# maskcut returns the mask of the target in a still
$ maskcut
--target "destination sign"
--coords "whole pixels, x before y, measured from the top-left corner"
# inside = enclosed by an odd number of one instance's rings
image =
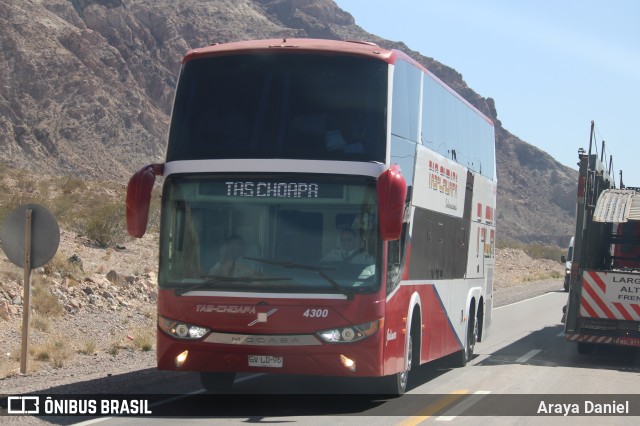
[[[200,193],[204,195],[217,195],[233,197],[288,198],[342,198],[343,194],[343,186],[338,184],[321,184],[310,182],[280,182],[263,180],[257,181],[230,181],[205,183],[200,185]]]

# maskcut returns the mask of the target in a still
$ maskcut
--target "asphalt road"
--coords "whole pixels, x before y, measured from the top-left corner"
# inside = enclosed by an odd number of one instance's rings
[[[82,424],[122,425],[191,423],[196,424],[295,423],[310,424],[352,424],[412,426],[417,424],[443,421],[466,425],[489,421],[493,424],[633,424],[639,419],[608,414],[591,417],[576,417],[600,410],[616,410],[640,416],[640,399],[638,381],[640,370],[640,351],[606,350],[589,356],[577,354],[575,345],[563,339],[559,313],[566,300],[566,293],[554,291],[530,299],[494,309],[494,332],[487,341],[476,345],[476,357],[465,368],[451,368],[449,359],[440,360],[412,371],[409,392],[401,398],[389,399],[370,394],[373,382],[297,376],[243,375],[238,377],[231,396],[207,394],[200,387],[196,375],[185,375],[174,381],[148,381],[149,393],[184,393],[171,401],[153,400],[150,408],[153,413],[150,417],[116,417],[92,419]],[[45,420],[58,424],[69,424],[83,419],[69,417]]]

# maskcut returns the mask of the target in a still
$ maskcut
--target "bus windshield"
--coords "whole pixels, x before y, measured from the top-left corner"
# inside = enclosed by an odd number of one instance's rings
[[[164,288],[174,288],[179,296],[193,290],[244,292],[318,293],[351,295],[355,293],[376,292],[380,284],[380,239],[378,234],[375,180],[370,178],[289,174],[285,175],[209,175],[169,176],[165,182],[161,231],[159,285]]]
[[[270,158],[385,162],[387,63],[370,58],[304,53],[255,53],[200,58],[189,61],[185,64],[178,83],[167,152],[167,161],[203,159],[256,158]]]

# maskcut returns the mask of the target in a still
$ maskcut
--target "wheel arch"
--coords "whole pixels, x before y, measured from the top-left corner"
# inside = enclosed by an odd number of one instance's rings
[[[406,349],[408,346],[408,340],[412,332],[414,337],[413,346],[413,365],[420,365],[422,361],[422,332],[423,328],[422,323],[422,310],[421,301],[418,293],[417,292],[412,295],[408,306],[404,349],[405,347],[405,367],[409,355],[406,353]],[[417,359],[414,355],[418,355]]]

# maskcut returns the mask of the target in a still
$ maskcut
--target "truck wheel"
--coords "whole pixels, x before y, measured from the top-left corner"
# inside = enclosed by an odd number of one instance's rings
[[[593,354],[596,350],[596,345],[592,343],[584,342],[578,342],[577,345],[577,349],[578,353],[584,355],[588,355]]]
[[[204,389],[210,392],[221,393],[229,393],[232,389],[235,378],[235,373],[219,372],[201,372],[200,375],[201,383]]]

